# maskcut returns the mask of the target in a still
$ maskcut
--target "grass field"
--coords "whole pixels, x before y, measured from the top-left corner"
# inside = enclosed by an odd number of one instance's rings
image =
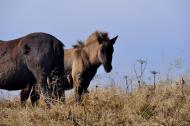
[[[135,89],[127,95],[124,90],[115,86],[110,86],[103,88],[91,89],[89,94],[85,96],[85,97],[81,105],[74,104],[74,99],[72,95],[66,98],[66,104],[58,103],[54,104],[51,109],[46,109],[43,100],[40,100],[39,107],[32,108],[29,101],[26,107],[21,107],[20,105],[19,98],[12,100],[4,100],[0,102],[0,126],[190,126],[190,84],[189,82],[184,85],[183,91],[181,85],[171,84],[164,83],[157,85],[155,91],[152,86],[144,86],[139,89]]]

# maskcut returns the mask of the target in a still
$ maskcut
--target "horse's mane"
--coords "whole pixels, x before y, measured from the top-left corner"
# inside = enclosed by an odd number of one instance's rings
[[[77,43],[78,44],[73,45],[73,48],[83,48],[85,45],[83,41],[78,40]]]
[[[99,41],[110,39],[108,37],[108,33],[99,31],[96,31],[94,32],[87,38],[85,42],[81,41],[78,41],[77,44],[73,45],[73,48],[82,48],[86,46],[96,42]]]

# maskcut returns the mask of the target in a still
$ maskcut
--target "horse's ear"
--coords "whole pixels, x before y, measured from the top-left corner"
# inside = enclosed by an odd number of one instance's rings
[[[118,34],[117,36],[111,39],[110,40],[111,43],[114,44],[115,44],[116,41],[118,37]]]

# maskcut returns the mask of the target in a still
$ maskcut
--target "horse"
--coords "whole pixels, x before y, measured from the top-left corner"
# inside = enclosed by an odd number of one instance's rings
[[[67,78],[66,81],[65,86],[60,87],[62,91],[70,89],[75,88],[75,101],[79,103],[80,103],[83,95],[87,92],[88,92],[87,89],[91,81],[95,75],[97,71],[98,68],[102,65],[107,73],[111,72],[112,68],[112,56],[114,51],[114,47],[113,46],[117,40],[118,36],[114,37],[115,38],[110,39],[107,32],[95,31],[83,42],[78,40],[78,44],[72,46],[74,47],[69,49],[64,49],[64,55],[63,59],[64,63],[64,73]],[[29,92],[32,90],[30,90],[25,89]],[[27,94],[25,97],[28,98]],[[51,76],[50,79],[51,81]]]
[[[45,101],[47,106],[49,106],[49,98],[48,98],[50,95],[47,89],[47,77],[51,72],[53,69],[57,69],[58,73],[57,77],[58,75],[61,79],[61,77],[64,73],[64,66],[63,59],[64,53],[63,49],[64,45],[58,39],[51,35],[46,33],[42,33],[41,32],[37,33],[32,33],[14,40],[4,41],[0,41],[0,89],[11,90],[21,90],[26,88],[27,87],[31,87],[33,86],[38,88],[45,96]],[[38,100],[39,98],[38,93],[34,92],[35,96],[33,96],[34,102]],[[37,91],[39,90],[34,90]]]
[[[72,46],[75,48],[65,51],[65,61],[64,63],[66,70],[70,70],[71,67],[72,69],[71,73],[73,80],[73,87],[75,87],[75,99],[77,102],[81,102],[81,99],[82,95],[86,93],[91,80],[92,80],[96,73],[98,68],[102,65],[103,65],[105,70],[107,73],[111,72],[112,68],[112,57],[114,49],[113,46],[117,40],[118,36],[115,37],[111,39],[108,37],[108,33],[104,32],[99,32],[97,31],[93,33],[84,41],[86,42],[80,42],[76,45]],[[66,60],[68,58],[71,60]]]

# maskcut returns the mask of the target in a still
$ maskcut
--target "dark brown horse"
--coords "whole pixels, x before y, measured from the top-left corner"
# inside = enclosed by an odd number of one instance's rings
[[[69,77],[66,82],[64,87],[60,87],[65,90],[75,88],[75,91],[76,101],[79,102],[81,101],[81,97],[83,93],[86,93],[91,80],[92,80],[96,73],[98,68],[102,65],[103,65],[106,72],[110,72],[112,69],[112,57],[114,49],[113,46],[115,43],[118,36],[115,37],[111,39],[108,37],[108,33],[95,31],[97,32],[92,33],[84,42],[78,42],[78,44],[73,46],[74,48],[64,50],[64,59],[63,57],[64,65],[64,70],[65,76]],[[27,93],[31,91],[26,89]],[[28,98],[28,95],[24,97]],[[22,100],[22,96],[21,94],[21,98]]]
[[[48,34],[44,33],[33,33],[20,38],[9,41],[1,41],[0,44],[0,89],[11,90],[19,90],[23,89],[27,87],[33,87],[31,86],[37,87],[42,90],[43,93],[46,97],[46,101],[47,105],[49,104],[47,100],[49,99],[49,93],[47,89],[47,77],[51,72],[53,69],[57,69],[59,74],[56,76],[60,76],[64,73],[63,69],[64,67],[63,60],[63,45],[59,40],[52,36]],[[33,99],[37,100],[39,97],[36,92],[33,98]],[[37,91],[39,90],[34,90]]]

